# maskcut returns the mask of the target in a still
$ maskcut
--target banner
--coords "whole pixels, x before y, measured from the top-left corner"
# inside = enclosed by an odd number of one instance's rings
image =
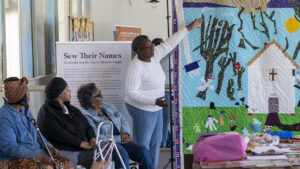
[[[94,82],[101,91],[105,102],[112,103],[131,123],[131,119],[127,112],[124,102],[125,92],[125,75],[127,67],[131,60],[131,42],[60,42],[56,42],[57,58],[57,76],[64,78],[67,82],[71,91],[71,104],[82,109],[77,98],[77,91],[80,85],[88,83]]]
[[[119,41],[130,41],[134,40],[134,38],[140,35],[141,35],[141,29],[140,27],[136,27],[126,26],[116,25],[116,34],[117,32],[116,40]]]

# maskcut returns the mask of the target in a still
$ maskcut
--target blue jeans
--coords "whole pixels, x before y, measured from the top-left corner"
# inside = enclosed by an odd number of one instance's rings
[[[160,149],[160,146],[162,138],[162,127],[163,123],[162,114],[162,109],[161,109],[157,111],[153,112],[142,110],[130,105],[127,103],[125,103],[128,111],[131,116],[133,121],[133,132],[135,139],[135,141],[141,144],[146,147],[149,151],[152,159],[153,161],[153,167],[156,168],[157,166]]]
[[[168,130],[170,122],[170,106],[173,106],[169,103],[171,103],[170,98],[170,91],[165,91],[165,100],[167,100],[169,105],[169,107],[163,108],[163,132],[162,137],[161,148],[165,148],[169,146],[170,144],[169,145],[170,139],[169,134],[169,130]]]
[[[153,169],[152,165],[152,161],[148,150],[143,146],[140,144],[133,142],[129,142],[131,143],[124,144],[116,143],[116,145],[122,158],[125,165],[127,169],[129,169],[129,158],[134,161],[138,162],[142,165],[141,169]],[[113,151],[113,155],[112,157],[115,163],[115,167],[116,169],[123,168],[122,164],[116,151]]]

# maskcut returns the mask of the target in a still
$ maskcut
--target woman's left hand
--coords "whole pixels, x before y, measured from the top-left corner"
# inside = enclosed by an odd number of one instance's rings
[[[167,101],[163,98],[165,97],[159,97],[161,98],[157,98],[155,102],[155,105],[157,105],[161,107],[168,107]]]
[[[126,144],[133,141],[135,140],[131,137],[130,136],[128,133],[120,133],[121,139],[121,144]]]
[[[89,142],[92,148],[93,147],[94,147],[96,142],[96,138],[91,138]]]

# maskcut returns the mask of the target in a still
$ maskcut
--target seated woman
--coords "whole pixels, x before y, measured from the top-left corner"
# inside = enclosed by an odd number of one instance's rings
[[[140,144],[134,142],[132,137],[130,135],[130,129],[129,125],[127,121],[121,113],[112,105],[107,103],[103,103],[103,98],[100,90],[96,87],[95,83],[89,83],[81,86],[78,90],[77,96],[81,105],[85,110],[83,113],[88,120],[88,121],[93,128],[95,132],[97,132],[97,128],[100,123],[108,120],[112,122],[114,126],[114,139],[116,143],[118,149],[127,169],[129,169],[129,158],[141,164],[143,168],[152,169],[152,161],[149,152],[145,147]],[[104,137],[108,137],[110,134],[110,128],[107,124],[102,127],[101,133]],[[113,159],[115,163],[116,168],[122,168],[122,165],[115,151],[113,154]]]
[[[4,105],[0,109],[0,160],[4,160],[30,158],[38,158],[44,163],[53,165],[54,163],[48,155],[44,148],[41,138],[38,134],[34,126],[29,120],[34,118],[28,108],[29,94],[27,89],[28,79],[24,77],[20,79],[16,77],[11,77],[3,81],[3,89]],[[55,157],[59,157],[59,151],[53,147],[45,138],[44,140],[51,153]]]
[[[43,134],[54,146],[60,150],[60,154],[70,159],[70,160],[74,169],[78,164],[82,165],[87,168],[90,168],[93,160],[93,155],[95,143],[95,134],[93,128],[89,124],[86,118],[84,117],[79,109],[71,105],[70,102],[71,93],[65,80],[59,77],[55,77],[48,82],[45,89],[46,99],[44,105],[40,108],[38,116],[38,125],[40,129]]]

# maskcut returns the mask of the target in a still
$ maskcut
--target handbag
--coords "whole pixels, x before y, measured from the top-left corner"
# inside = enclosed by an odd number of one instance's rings
[[[246,151],[247,145],[243,138],[238,134],[218,134],[220,135],[208,136],[200,136],[197,142],[195,143],[194,148],[194,161],[199,162],[211,162],[218,161],[235,160],[239,160],[245,157],[246,157]]]
[[[98,146],[95,150],[95,153],[93,159],[93,163],[91,168],[94,169],[107,169],[111,168],[112,161],[112,157],[113,149],[115,145],[115,143],[113,142],[107,142],[103,148],[100,147],[100,148],[99,152],[97,149],[99,149]],[[96,160],[100,158],[101,156],[101,160],[99,161]],[[105,152],[104,156],[103,153],[103,152]]]

